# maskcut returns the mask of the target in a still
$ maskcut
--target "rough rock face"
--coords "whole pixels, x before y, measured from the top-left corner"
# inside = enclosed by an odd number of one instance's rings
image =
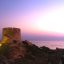
[[[3,28],[3,33],[2,36],[3,34],[2,40],[5,36],[9,38],[9,42],[11,40],[21,41],[21,33],[19,28],[14,28],[8,27],[10,28]]]
[[[26,48],[22,46],[23,45],[18,42],[19,43],[13,43],[15,42],[7,44],[11,47],[9,48],[11,48],[9,54],[9,58],[15,60],[16,59],[23,58],[25,56],[26,52]]]

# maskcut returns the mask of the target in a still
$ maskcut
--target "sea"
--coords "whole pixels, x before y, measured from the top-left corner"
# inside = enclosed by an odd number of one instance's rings
[[[34,44],[39,47],[45,46],[51,49],[54,49],[59,48],[64,49],[64,41],[31,41],[33,45]]]

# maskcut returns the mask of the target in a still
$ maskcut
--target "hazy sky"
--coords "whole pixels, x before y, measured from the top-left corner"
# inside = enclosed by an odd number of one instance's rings
[[[0,0],[0,29],[1,31],[3,27],[16,27],[21,29],[21,34],[22,32],[23,39],[34,40],[34,39],[37,40],[64,40],[64,0]]]

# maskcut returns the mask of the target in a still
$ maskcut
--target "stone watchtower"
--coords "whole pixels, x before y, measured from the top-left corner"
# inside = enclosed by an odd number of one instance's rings
[[[2,35],[2,41],[0,42],[6,44],[7,42],[8,46],[12,47],[10,48],[10,52],[8,54],[8,58],[12,60],[18,59],[19,58],[24,57],[25,53],[26,53],[26,49],[25,48],[20,45],[22,45],[20,41],[21,41],[21,32],[19,28],[12,28],[8,27],[10,28],[3,28],[3,33],[2,31],[3,35],[2,33],[3,37]]]
[[[2,34],[3,32],[2,36],[3,34],[2,39],[4,39],[4,37],[7,37],[9,40],[10,41],[14,40],[19,42],[20,40],[21,42],[21,32],[19,28],[13,28],[9,27],[7,28],[3,28],[3,30]]]

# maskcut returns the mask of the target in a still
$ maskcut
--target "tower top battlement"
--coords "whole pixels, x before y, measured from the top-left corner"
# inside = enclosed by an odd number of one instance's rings
[[[3,37],[5,37],[5,36],[9,38],[11,40],[21,41],[21,30],[19,28],[15,28],[9,27],[7,28],[3,28]]]

